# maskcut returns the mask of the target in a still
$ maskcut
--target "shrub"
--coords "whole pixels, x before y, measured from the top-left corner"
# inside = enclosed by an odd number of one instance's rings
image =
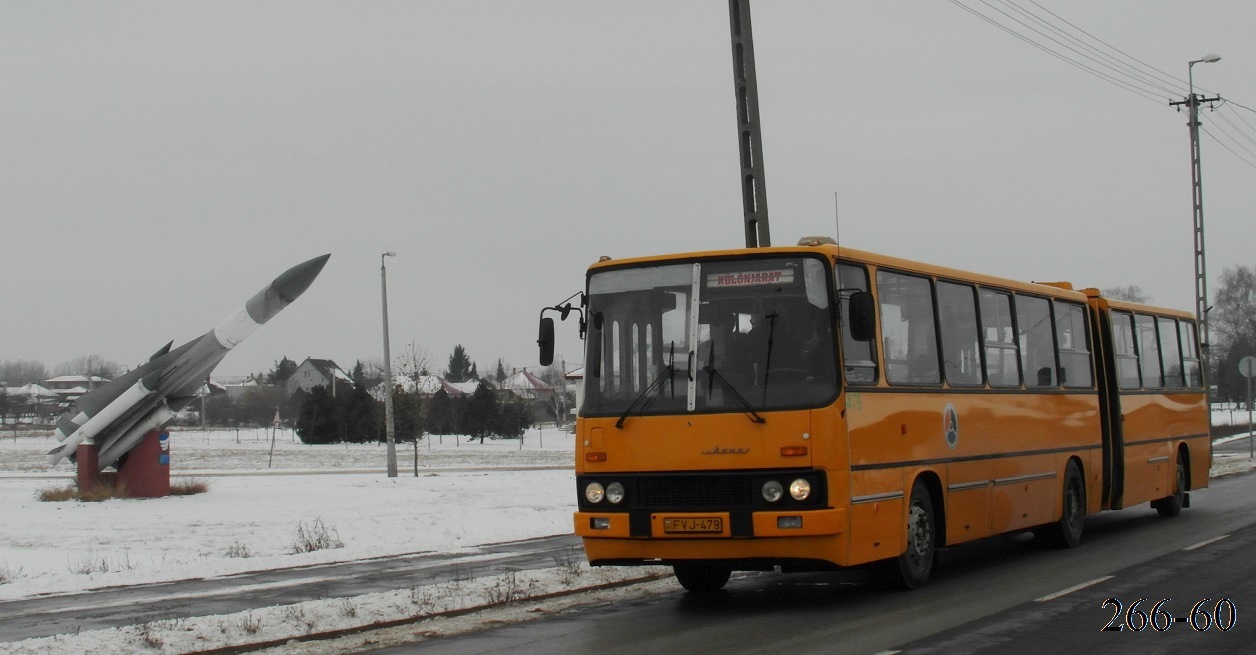
[[[318,518],[307,528],[303,522],[298,523],[296,536],[292,546],[293,554],[307,553],[325,549],[343,548],[344,544],[334,527],[329,528]]]

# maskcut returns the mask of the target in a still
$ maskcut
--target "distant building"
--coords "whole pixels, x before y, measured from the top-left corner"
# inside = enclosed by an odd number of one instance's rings
[[[420,376],[416,379],[405,376],[394,376],[393,384],[400,387],[404,393],[412,393],[417,390],[420,397],[429,398],[444,389],[449,396],[459,396],[473,393],[477,383],[452,383],[436,375]],[[377,400],[384,401],[387,383],[381,383],[369,390],[369,394]]]
[[[60,403],[67,408],[80,397],[89,391],[100,387],[111,381],[100,376],[66,375],[45,380],[43,386],[52,391],[57,397]]]
[[[309,392],[314,388],[322,385],[333,397],[340,391],[353,389],[353,380],[351,376],[340,368],[334,361],[325,359],[315,359],[307,357],[297,368],[285,384],[285,392],[289,397],[298,390]]]
[[[55,415],[60,409],[60,398],[51,390],[39,384],[31,383],[16,387],[4,387],[2,390],[5,395],[18,402],[23,414],[33,416]],[[0,422],[4,418],[0,416]]]

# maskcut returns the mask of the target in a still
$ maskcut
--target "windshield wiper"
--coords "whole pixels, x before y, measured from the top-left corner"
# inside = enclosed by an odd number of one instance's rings
[[[669,363],[655,380],[642,391],[633,401],[615,423],[616,429],[621,429],[626,419],[640,404],[642,412],[652,403],[655,397],[652,393],[657,389],[661,392],[664,379],[671,381],[671,387],[673,398],[675,394],[674,376],[675,368],[674,341],[672,342],[669,352]]]
[[[702,370],[708,374],[708,396],[709,398],[712,383],[717,383],[723,391],[731,396],[737,403],[741,405],[752,422],[761,424],[767,421],[757,413],[753,407],[722,374],[717,371],[714,366],[714,356],[713,352],[709,355],[707,365]]]
[[[764,316],[768,320],[769,326],[767,341],[767,349],[764,368],[762,402],[761,404],[766,406],[766,398],[768,391],[769,376],[771,368],[771,359],[774,341],[774,334],[776,321],[780,314],[774,313]]]

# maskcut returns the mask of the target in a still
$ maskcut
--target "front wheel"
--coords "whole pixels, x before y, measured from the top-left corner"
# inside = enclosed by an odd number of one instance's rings
[[[1178,516],[1183,508],[1185,499],[1185,490],[1187,485],[1186,476],[1186,466],[1180,452],[1177,457],[1175,484],[1173,492],[1170,496],[1154,501],[1152,505],[1158,512],[1160,516],[1169,518]]]
[[[935,556],[935,540],[936,522],[931,497],[923,480],[917,479],[913,485],[908,508],[906,531],[906,549],[897,559],[891,570],[893,584],[903,589],[916,589],[925,585],[931,573]]]
[[[731,568],[727,567],[686,564],[674,564],[673,568],[675,576],[683,588],[692,593],[712,593],[723,588],[731,576]]]

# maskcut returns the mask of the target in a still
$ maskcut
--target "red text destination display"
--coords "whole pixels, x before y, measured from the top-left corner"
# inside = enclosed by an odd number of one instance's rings
[[[794,279],[794,271],[789,269],[781,270],[765,270],[755,271],[711,274],[707,276],[707,287],[712,288],[723,288],[791,284]]]

